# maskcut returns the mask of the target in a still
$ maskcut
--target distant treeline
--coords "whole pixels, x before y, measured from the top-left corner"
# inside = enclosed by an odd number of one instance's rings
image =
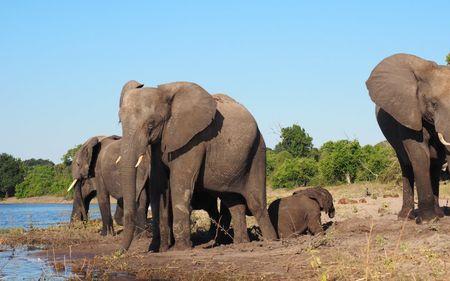
[[[328,141],[319,148],[315,148],[312,143],[313,139],[302,127],[295,125],[281,129],[281,141],[272,149],[267,148],[267,174],[268,184],[274,188],[289,188],[308,185],[332,185],[362,181],[397,182],[401,180],[400,168],[392,148],[386,141],[373,146],[369,145],[361,146],[357,140],[350,140]],[[49,160],[35,159],[22,160],[5,153],[0,154],[0,198],[15,196],[20,198],[27,197],[49,195],[72,196],[65,191],[72,181],[70,167],[73,159],[81,144],[67,151],[61,159],[62,163],[56,164]]]
[[[302,128],[298,125],[295,125],[281,129],[281,142],[277,144],[274,150],[268,149],[267,154],[267,176],[269,184],[274,188],[290,188],[298,186],[315,185],[334,185],[346,183],[373,181],[385,182],[399,182],[401,178],[401,171],[394,150],[387,142],[382,142],[374,146],[370,145],[361,146],[357,140],[348,140],[328,141],[319,148],[315,148],[312,143],[312,137]]]
[[[66,190],[72,180],[70,169],[73,157],[80,146],[78,146],[69,150],[62,158],[62,163],[56,164],[49,160],[41,159],[34,159],[22,160],[5,153],[0,154],[0,198],[15,196],[19,198],[38,196],[48,195],[71,196],[71,194],[67,194]]]

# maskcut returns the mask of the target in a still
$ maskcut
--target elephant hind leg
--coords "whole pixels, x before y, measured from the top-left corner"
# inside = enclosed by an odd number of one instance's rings
[[[433,193],[435,201],[435,208],[436,214],[440,217],[444,217],[445,215],[444,210],[439,205],[439,187],[440,175],[442,167],[442,162],[438,160],[432,159],[431,158],[430,170],[430,174]]]
[[[261,136],[260,138],[257,150],[252,161],[247,179],[244,197],[246,199],[248,208],[256,219],[259,226],[260,226],[264,239],[272,240],[277,239],[277,236],[274,227],[271,222],[267,211],[266,186],[266,174],[265,168],[266,162],[265,145]]]
[[[404,218],[415,219],[414,210],[414,175],[412,165],[403,163],[400,160],[400,164],[402,172],[403,199],[402,207],[398,215],[398,219],[406,219]]]
[[[223,203],[227,206],[231,214],[231,221],[233,228],[234,235],[233,240],[234,243],[250,242],[247,231],[246,218],[246,211],[245,200],[241,195],[237,194],[228,194],[221,198]]]

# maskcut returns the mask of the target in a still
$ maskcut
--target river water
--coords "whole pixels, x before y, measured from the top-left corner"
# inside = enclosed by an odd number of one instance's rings
[[[70,272],[60,272],[56,273],[52,267],[46,261],[39,258],[34,255],[39,249],[24,247],[12,249],[0,244],[0,280],[67,280],[70,276]],[[72,204],[0,204],[0,239],[2,229],[13,228],[22,228],[26,229],[35,228],[44,228],[65,222],[69,222],[72,208]],[[97,204],[91,204],[88,216],[92,219],[100,218],[100,212]]]

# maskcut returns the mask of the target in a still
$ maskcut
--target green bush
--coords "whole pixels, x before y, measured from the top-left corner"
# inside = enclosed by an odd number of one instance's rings
[[[389,146],[381,144],[373,146],[369,145],[364,146],[361,150],[361,167],[357,174],[357,181],[371,181],[378,180],[381,175],[387,172],[386,170],[392,165],[392,155],[393,149]],[[397,162],[396,156],[394,161]]]
[[[317,162],[313,159],[309,158],[294,158],[285,160],[274,172],[271,180],[273,188],[292,188],[298,186],[306,186],[316,175],[318,171],[318,166]]]
[[[276,152],[287,151],[294,157],[309,157],[312,149],[313,149],[312,138],[305,130],[296,124],[290,127],[286,127],[281,129],[281,142],[276,145],[275,150]]]
[[[446,57],[446,62],[449,66],[450,64],[450,52]]]
[[[21,182],[22,182],[25,174],[24,168],[22,164],[20,159],[17,159],[10,155],[3,152],[0,156],[0,198],[7,196],[13,196],[15,192],[15,186]]]
[[[358,170],[361,168],[361,146],[357,140],[350,141],[346,140],[341,140],[337,141],[331,141],[327,142],[321,147],[320,152],[321,154],[319,162],[319,170],[321,178],[324,181],[323,184],[328,184],[351,183],[355,181]]]
[[[24,181],[16,186],[16,197],[20,198],[36,196],[51,195],[65,195],[65,190],[71,181],[71,177],[67,167],[61,164],[55,166],[41,165],[35,166],[30,169],[25,177]]]

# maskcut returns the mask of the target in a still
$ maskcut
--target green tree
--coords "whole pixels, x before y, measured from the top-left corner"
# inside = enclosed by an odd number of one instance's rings
[[[81,147],[82,145],[80,144],[70,149],[62,156],[61,160],[63,164],[67,167],[70,167],[72,163],[73,159],[74,159],[77,152]]]
[[[369,181],[378,180],[381,175],[389,168],[392,163],[391,162],[390,156],[392,148],[389,146],[381,145],[377,145],[373,146],[371,145],[367,145],[361,148],[361,157],[360,159],[361,163],[361,167],[357,174],[357,181]]]
[[[24,170],[20,159],[17,159],[10,155],[3,152],[0,156],[0,198],[7,196],[13,196],[15,193],[15,186],[23,181],[24,175]]]
[[[449,66],[450,64],[450,52],[446,57],[446,61]]]
[[[16,197],[20,198],[36,196],[51,195],[63,195],[67,192],[65,190],[71,181],[71,177],[67,167],[63,164],[59,164],[54,166],[42,165],[35,166],[30,169],[25,177],[24,181],[16,186]]]
[[[379,142],[375,147],[379,147],[385,152],[383,152],[387,158],[387,164],[384,170],[380,171],[379,175],[378,180],[383,183],[395,183],[400,185],[402,181],[402,174],[399,162],[396,154],[394,150],[391,146],[387,141]]]
[[[55,164],[51,161],[47,159],[38,159],[33,158],[26,160],[22,161],[23,165],[27,168],[29,168],[40,165],[43,166],[54,166]]]
[[[282,151],[278,153],[272,150],[266,152],[266,175],[269,176],[273,173],[276,168],[280,166],[283,162],[289,159],[291,159],[294,157],[287,151]]]
[[[339,140],[334,142],[332,141],[327,142],[320,148],[321,156],[319,162],[319,169],[321,178],[325,184],[335,184],[344,182],[351,183],[356,179],[357,172],[361,167],[361,147],[358,141]]]
[[[318,163],[314,159],[308,158],[294,158],[292,159],[288,159],[285,161],[274,171],[272,179],[272,186],[275,188],[292,188],[298,186],[306,186],[316,175],[318,171]]]
[[[308,157],[312,149],[313,149],[312,138],[305,130],[296,124],[290,127],[286,127],[281,129],[281,142],[276,145],[275,151],[278,152],[285,150],[289,152],[292,156],[297,157]]]

